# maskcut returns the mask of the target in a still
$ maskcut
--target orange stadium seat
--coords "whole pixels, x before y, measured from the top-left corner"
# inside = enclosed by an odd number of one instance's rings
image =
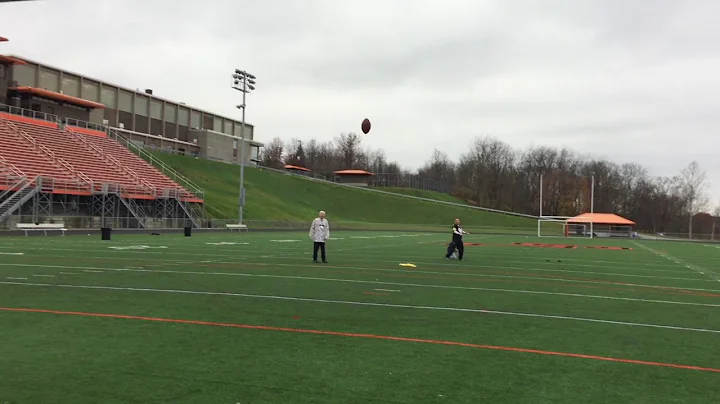
[[[78,189],[80,187],[78,179],[69,171],[63,167],[57,164],[48,156],[39,150],[32,144],[17,134],[7,126],[0,124],[0,155],[2,155],[6,163],[14,166],[30,179],[40,176],[52,178],[56,181],[58,188],[67,189],[67,185],[72,184],[72,188]],[[4,167],[5,171],[9,171],[8,167]]]

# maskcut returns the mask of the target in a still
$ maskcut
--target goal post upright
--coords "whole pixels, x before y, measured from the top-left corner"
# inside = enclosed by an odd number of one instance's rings
[[[594,184],[595,186],[594,174],[591,178],[590,207],[591,218],[593,214],[594,214]],[[593,239],[593,220],[591,219],[590,224],[590,239]]]
[[[562,225],[562,233],[559,237],[572,237],[577,231],[579,224],[571,224],[569,221],[575,216],[557,216],[558,212],[553,215],[545,215],[543,202],[544,192],[544,174],[539,174],[539,205],[538,209],[539,213],[538,218],[537,233],[538,237],[543,237],[543,227],[542,222],[552,222],[556,224],[552,226],[558,226]],[[576,208],[579,212],[574,213],[576,215],[588,212],[587,199],[590,199],[589,213],[594,215],[594,198],[595,178],[593,174],[590,177],[590,183],[589,196],[586,187],[583,199],[585,202],[584,206],[577,205]],[[595,228],[593,218],[589,221],[582,225],[583,231],[590,239],[596,238],[594,236]],[[569,230],[571,225],[575,226],[573,233]],[[587,187],[587,176],[583,182]]]
[[[541,220],[543,216],[543,188],[542,190],[543,182],[543,174],[540,174],[539,179],[539,212],[537,226],[537,237],[541,237]]]

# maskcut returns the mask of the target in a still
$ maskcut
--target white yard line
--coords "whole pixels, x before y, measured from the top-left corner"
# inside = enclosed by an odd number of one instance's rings
[[[410,305],[339,300],[304,298],[287,296],[265,295],[237,293],[166,289],[122,287],[82,285],[58,284],[47,284],[0,281],[0,284],[40,287],[122,291],[178,294],[224,296],[274,300],[360,306],[388,308],[400,308],[418,310],[474,313],[536,318],[617,325],[628,327],[640,327],[692,332],[720,334],[720,330],[645,323],[628,322],[589,318],[534,313],[514,312],[468,308]]]
[[[502,275],[495,275],[479,273],[426,271],[414,269],[410,270],[379,268],[357,267],[345,267],[325,266],[322,268],[341,269],[356,269],[382,273],[386,272],[395,273],[424,274],[450,276],[455,276],[459,278],[472,277],[523,280],[539,280],[551,282],[591,284],[639,287],[653,289],[683,291],[695,291],[720,293],[720,289],[678,287],[662,285],[652,285],[632,283],[589,280],[568,279],[562,278],[551,278],[524,276]],[[71,269],[75,269],[82,270],[86,269],[112,271],[121,271],[129,269],[125,269],[102,267],[86,267],[51,265],[25,264],[10,264],[0,263],[0,266],[31,267],[38,268]],[[274,266],[282,266],[296,268],[300,267],[307,268],[316,268],[312,265],[292,264],[268,264],[252,263],[257,265]],[[238,264],[235,262],[216,262],[216,264]]]
[[[595,295],[591,295],[575,293],[551,292],[515,289],[490,288],[462,286],[420,284],[396,282],[358,280],[317,277],[282,275],[212,272],[182,271],[160,270],[138,270],[112,269],[109,271],[116,271],[120,272],[125,271],[138,272],[183,274],[198,275],[221,276],[232,276],[300,280],[319,281],[364,284],[395,286],[438,289],[480,291],[529,294],[597,299],[640,302],[647,303],[678,305],[700,306],[705,307],[720,307],[720,304],[701,303],[678,301],[672,301],[649,299]],[[376,291],[401,292],[401,290],[385,289],[373,289]]]
[[[608,276],[657,279],[708,282],[712,280],[698,278],[674,277],[665,276],[647,275],[620,273],[608,272],[584,271],[530,267],[520,267],[492,265],[474,264],[448,264],[444,262],[425,262],[414,260],[412,262],[418,265],[430,265],[447,268],[480,269],[478,268],[488,269],[539,272],[547,272],[587,274],[602,276]],[[358,260],[349,260],[344,257],[344,261],[368,262],[368,259]],[[399,261],[382,261],[385,263],[395,263]],[[674,272],[687,274],[687,271],[676,271]],[[287,257],[274,256],[273,258],[277,258],[282,259]],[[274,264],[277,265],[289,265],[287,264]],[[296,259],[296,257],[292,257],[288,259]]]
[[[21,277],[6,277],[6,279],[13,280],[26,280],[29,278]]]

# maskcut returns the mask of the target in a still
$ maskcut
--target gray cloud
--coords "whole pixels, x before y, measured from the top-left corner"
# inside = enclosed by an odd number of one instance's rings
[[[493,135],[520,149],[530,145],[569,146],[580,153],[645,164],[653,174],[672,175],[695,158],[707,172],[714,185],[713,201],[720,201],[719,119],[715,110],[720,101],[720,48],[720,29],[714,20],[720,13],[720,2],[709,0],[683,2],[672,0],[520,0],[516,1],[486,0],[369,0],[362,2],[319,0],[218,0],[205,2],[158,0],[56,0],[0,5],[4,20],[1,34],[12,40],[0,48],[5,53],[16,53],[133,88],[153,88],[157,94],[228,115],[234,114],[239,95],[228,88],[229,72],[240,66],[258,75],[258,90],[249,100],[248,119],[257,125],[257,137],[267,141],[274,137],[331,139],[341,132],[358,130],[360,120],[368,116],[373,122],[373,132],[364,138],[367,146],[386,150],[388,156],[408,167],[419,167],[436,147],[457,158],[476,136]],[[29,28],[24,17],[33,14],[35,23]]]

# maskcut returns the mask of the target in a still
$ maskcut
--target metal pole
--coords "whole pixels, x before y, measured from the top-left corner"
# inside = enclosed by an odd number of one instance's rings
[[[593,236],[593,222],[592,215],[594,212],[594,187],[595,183],[594,178],[594,174],[591,179],[591,209],[590,232],[590,237],[592,240]]]
[[[238,160],[240,164],[240,176],[238,210],[238,224],[243,224],[243,212],[245,196],[244,193],[244,152],[245,138],[244,140],[245,122],[246,96],[247,92],[247,76],[243,81],[242,112],[241,123],[240,140],[241,144],[240,144]]]
[[[687,238],[692,239],[692,232],[693,214],[692,203],[690,203],[689,210],[689,234],[688,232],[689,237]]]
[[[540,188],[539,193],[539,217],[542,218],[543,214],[543,176],[541,173],[539,184]]]

